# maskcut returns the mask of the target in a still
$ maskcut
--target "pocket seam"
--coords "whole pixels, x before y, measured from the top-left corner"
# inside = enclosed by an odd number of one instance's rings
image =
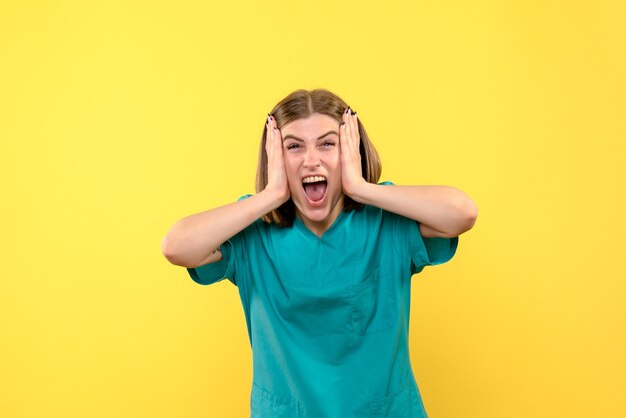
[[[414,382],[410,375],[406,375],[403,383],[395,390],[382,397],[374,399],[367,403],[368,412],[374,414],[378,414],[383,410],[387,410],[394,401],[403,394],[412,390]],[[421,405],[420,407],[423,411],[423,404],[421,404],[421,395],[419,401]],[[377,416],[379,415],[372,415]]]
[[[379,283],[382,277],[392,277],[389,273],[383,272],[381,264],[372,270],[364,281],[356,285],[350,287],[351,320],[350,327],[351,331],[361,335],[368,335],[373,334],[387,330],[393,327],[395,322],[393,317],[397,312],[397,306],[393,302],[393,297],[389,288],[386,292],[386,295],[382,298],[387,298],[389,306],[377,306],[377,310],[382,308],[383,312],[377,312],[378,315],[384,315],[379,319],[379,323],[377,327],[370,326],[364,329],[358,325],[357,316],[357,303],[359,296],[363,294],[368,288],[374,286]]]
[[[254,382],[252,382],[253,388],[252,401],[255,397],[269,404],[270,407],[279,407],[287,409],[290,413],[295,410],[296,414],[295,418],[300,418],[300,403],[292,398],[282,398],[277,396],[271,392],[265,389]]]

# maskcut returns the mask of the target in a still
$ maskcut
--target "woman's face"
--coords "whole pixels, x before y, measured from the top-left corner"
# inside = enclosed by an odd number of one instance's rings
[[[303,221],[327,227],[334,221],[342,209],[343,204],[339,135],[339,122],[329,116],[316,113],[305,119],[298,119],[282,127],[281,132],[283,140],[283,152],[290,193],[298,214]]]

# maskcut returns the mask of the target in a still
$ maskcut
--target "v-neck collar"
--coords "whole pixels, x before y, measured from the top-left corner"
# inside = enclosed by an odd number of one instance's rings
[[[337,228],[340,223],[345,216],[346,215],[344,210],[341,210],[337,217],[325,232],[319,237],[305,225],[301,219],[295,214],[294,225],[300,229],[305,235],[311,239],[317,240],[319,241],[326,240],[330,233]]]

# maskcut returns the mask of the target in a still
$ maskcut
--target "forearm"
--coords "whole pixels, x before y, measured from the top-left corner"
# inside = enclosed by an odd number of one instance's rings
[[[364,182],[355,190],[351,199],[365,204],[372,205],[417,221],[449,236],[457,236],[470,229],[474,224],[477,214],[477,208],[474,202],[461,190],[447,186],[398,186],[380,185]]]
[[[263,191],[246,199],[199,213],[186,217],[174,224],[162,241],[162,251],[165,257],[173,264],[189,267],[194,267],[219,246],[255,221],[279,206],[280,204],[274,193],[267,191]]]

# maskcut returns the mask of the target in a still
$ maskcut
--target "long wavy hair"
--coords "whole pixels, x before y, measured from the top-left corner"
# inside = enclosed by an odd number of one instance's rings
[[[279,102],[270,113],[274,118],[279,129],[293,121],[307,118],[315,113],[330,116],[338,122],[342,123],[342,114],[349,107],[340,97],[325,89],[306,90],[300,89],[291,93]],[[359,117],[357,121],[360,138],[360,148],[362,175],[367,182],[376,184],[379,180],[382,168],[380,159],[361,122]],[[264,222],[275,223],[281,226],[291,226],[296,216],[295,205],[291,198],[278,208],[263,216]],[[266,188],[268,181],[268,160],[265,146],[266,142],[267,127],[265,125],[261,139],[256,180],[256,192],[258,193]],[[345,194],[343,211],[360,210],[364,205],[351,199]]]

